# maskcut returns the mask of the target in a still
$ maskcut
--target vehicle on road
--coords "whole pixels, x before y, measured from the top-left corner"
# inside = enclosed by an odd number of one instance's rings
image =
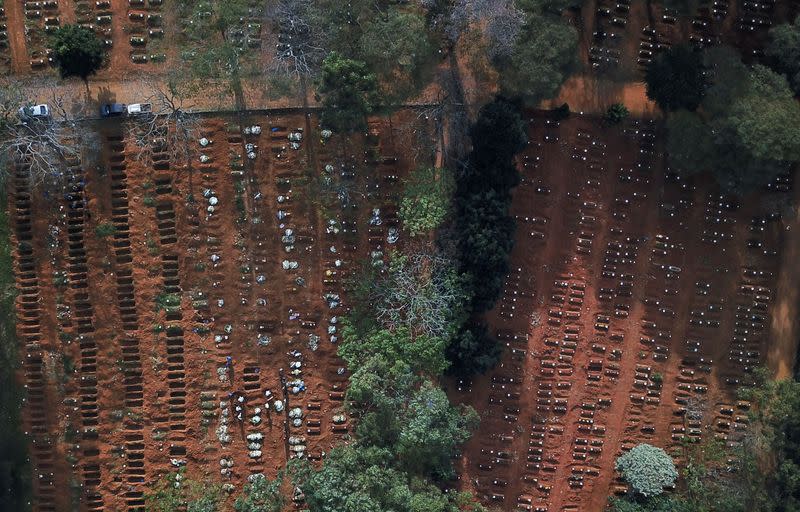
[[[19,109],[19,114],[20,118],[25,119],[30,119],[37,118],[42,119],[50,117],[50,110],[48,104],[37,104],[39,105],[24,106]]]
[[[115,117],[120,116],[127,113],[127,107],[125,104],[117,103],[111,103],[102,105],[100,110],[100,114],[102,118]]]
[[[137,103],[135,104],[131,104],[127,105],[127,113],[130,115],[135,115],[139,114],[148,113],[152,111],[152,105],[149,103]]]

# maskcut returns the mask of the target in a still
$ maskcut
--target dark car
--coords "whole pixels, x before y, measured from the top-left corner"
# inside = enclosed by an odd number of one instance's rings
[[[121,116],[127,112],[126,105],[118,103],[111,104],[103,104],[100,110],[100,114],[102,118]]]

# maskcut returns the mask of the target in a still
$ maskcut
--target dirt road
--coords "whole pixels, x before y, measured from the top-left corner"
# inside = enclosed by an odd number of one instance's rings
[[[791,217],[785,220],[784,243],[784,250],[778,282],[776,297],[770,329],[770,343],[766,361],[768,367],[776,378],[783,379],[792,377],[798,344],[798,301],[800,297],[800,267],[797,263],[800,259],[800,210],[796,206],[791,209]],[[795,195],[795,205],[800,195],[796,190]]]

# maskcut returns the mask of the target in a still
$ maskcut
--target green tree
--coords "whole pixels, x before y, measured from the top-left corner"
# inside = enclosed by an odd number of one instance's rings
[[[703,101],[701,113],[693,114],[684,110],[670,114],[667,124],[668,131],[667,148],[670,163],[677,169],[689,173],[710,170],[724,188],[736,192],[743,192],[768,183],[777,173],[786,172],[791,163],[800,159],[800,119],[800,108],[794,100],[784,77],[758,65],[750,69],[743,65],[737,56],[727,48],[716,48],[708,52],[706,63],[714,79]]]
[[[758,385],[750,389],[741,390],[742,397],[752,401],[753,407],[750,415],[752,435],[745,445],[745,457],[741,465],[744,483],[748,491],[747,510],[766,510],[778,512],[794,512],[800,510],[800,382],[790,379],[777,381],[769,379],[766,369],[757,372]]]
[[[375,354],[367,359],[360,367],[351,374],[346,395],[346,404],[350,413],[356,416],[357,420],[356,434],[359,442],[365,445],[392,449],[399,436],[403,419],[400,413],[404,410],[407,401],[420,380],[405,361],[397,359],[390,359],[382,354]]]
[[[207,95],[214,87],[222,96],[233,95],[235,107],[239,111],[246,109],[243,80],[247,75],[255,75],[256,64],[249,54],[246,39],[244,35],[246,27],[243,21],[248,18],[261,16],[263,7],[248,0],[186,0],[176,3],[179,19],[183,20],[181,61],[186,63],[185,67],[181,66],[177,68],[187,82],[195,82]]]
[[[498,63],[503,90],[512,95],[521,96],[528,104],[537,105],[541,100],[553,97],[575,68],[578,42],[578,37],[574,28],[564,23],[556,22],[550,17],[531,14],[527,18],[509,58]]]
[[[394,454],[384,449],[354,445],[335,447],[328,455],[321,469],[316,471],[304,461],[296,461],[292,465],[293,482],[303,490],[309,512],[458,512],[462,511],[485,512],[478,504],[472,503],[461,493],[444,493],[436,487],[419,478],[411,476],[393,466]]]
[[[769,31],[770,39],[764,51],[767,61],[774,70],[785,75],[790,84],[793,91],[796,94],[800,93],[800,29],[797,18],[793,24],[782,24],[775,27]]]
[[[366,117],[375,111],[378,101],[378,83],[375,74],[371,73],[365,63],[351,59],[346,58],[335,52],[331,52],[323,61],[321,77],[318,92],[323,95],[323,108],[322,121],[323,125],[336,131],[349,132],[366,129]]]
[[[281,487],[283,480],[283,474],[279,474],[277,479],[271,480],[262,475],[253,479],[251,482],[245,485],[242,493],[236,500],[234,504],[234,510],[237,512],[281,512],[284,508],[286,504],[286,500],[281,491]]]
[[[185,467],[177,471],[167,473],[160,478],[145,496],[146,508],[147,512],[172,512],[185,508],[189,512],[218,512],[222,498],[221,486],[217,484],[200,483],[186,477]]]
[[[392,360],[401,360],[407,362],[415,372],[420,372],[435,376],[442,374],[449,364],[444,356],[445,340],[437,337],[431,337],[422,335],[412,339],[409,330],[402,326],[393,331],[382,330],[362,336],[358,335],[351,327],[345,327],[343,334],[344,341],[339,345],[338,353],[347,363],[351,371],[356,371],[374,354],[380,354]]]
[[[747,93],[738,99],[731,105],[728,120],[743,147],[756,158],[765,160],[796,161],[800,160],[800,106],[795,100],[786,78],[760,65],[755,65],[749,76]]]
[[[179,509],[187,503],[181,487],[180,479],[182,479],[183,471],[167,473],[158,480],[151,491],[146,494],[145,499],[147,512],[171,512]]]
[[[673,485],[678,476],[673,460],[664,450],[642,442],[615,460],[615,469],[619,470],[634,492],[646,498],[650,498],[661,494],[666,486]]]
[[[748,81],[743,79],[749,72],[748,68],[742,63],[739,53],[734,49],[723,46],[718,46],[706,50],[703,58],[704,66],[709,71],[710,83],[703,97],[702,106],[703,115],[708,119],[714,119],[724,117],[735,99],[746,93]]]
[[[710,129],[699,116],[686,110],[679,110],[668,115],[667,122],[667,131],[666,148],[670,165],[675,169],[687,174],[692,174],[713,169],[717,158],[717,151],[714,145],[714,140]]]
[[[609,107],[604,116],[605,121],[610,124],[618,124],[620,123],[629,116],[629,111],[624,104],[620,103],[615,103]]]
[[[610,499],[610,507],[612,512],[702,512],[704,511],[694,509],[686,502],[682,499],[678,497],[657,496],[649,499],[640,500],[628,498],[618,498],[614,497]],[[707,511],[711,512],[712,508]]]
[[[404,188],[400,206],[399,216],[409,234],[414,237],[429,233],[441,225],[448,213],[453,187],[452,177],[447,169],[421,168],[413,171]]]
[[[395,104],[415,94],[431,76],[433,58],[436,54],[434,47],[431,43],[424,18],[418,14],[389,9],[386,16],[372,16],[368,22],[363,25],[363,33],[359,41],[358,58],[364,61],[377,76],[382,102],[386,104]]]
[[[647,68],[645,75],[645,80],[647,87],[647,97],[655,101],[664,111],[674,111],[679,109],[696,110],[702,101],[706,86],[703,74],[702,55],[688,46],[683,44],[674,46],[667,51],[657,56]]]
[[[506,194],[518,184],[519,176],[513,161],[514,156],[525,147],[527,140],[526,126],[519,114],[521,105],[499,97],[494,101],[483,106],[476,121],[469,129],[469,135],[472,142],[472,151],[469,158],[469,163],[462,176],[458,178],[459,194],[484,191],[488,188]]]
[[[452,339],[447,348],[446,355],[451,364],[449,372],[455,375],[464,377],[484,373],[498,363],[501,353],[501,347],[495,338],[490,335],[485,322],[472,325],[467,325]]]
[[[431,474],[440,479],[452,478],[451,459],[456,452],[457,447],[469,438],[471,430],[477,426],[479,416],[470,408],[458,408],[451,406],[443,390],[426,381],[414,394],[410,401],[395,449],[400,461],[401,466],[411,473],[424,475]]]
[[[461,255],[461,271],[465,273],[468,279],[468,286],[472,293],[472,308],[476,311],[489,310],[500,295],[505,277],[509,269],[509,256],[514,244],[515,222],[508,214],[508,202],[492,189],[472,194],[462,199],[458,209],[458,249]]]
[[[105,59],[105,50],[102,42],[93,30],[77,25],[64,25],[56,30],[52,39],[53,56],[62,78],[71,77],[79,77],[85,81],[99,70]]]

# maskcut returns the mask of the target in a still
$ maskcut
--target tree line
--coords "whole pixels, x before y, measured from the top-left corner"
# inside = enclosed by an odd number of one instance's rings
[[[778,175],[786,172],[800,160],[800,107],[794,97],[797,92],[796,76],[800,60],[800,46],[791,42],[799,38],[796,25],[781,25],[771,30],[764,64],[745,64],[737,52],[721,45],[702,51],[683,45],[675,46],[655,59],[646,71],[647,95],[667,113],[667,153],[671,168],[688,176],[700,172],[711,172],[722,188],[735,192],[743,192],[769,184]]]

